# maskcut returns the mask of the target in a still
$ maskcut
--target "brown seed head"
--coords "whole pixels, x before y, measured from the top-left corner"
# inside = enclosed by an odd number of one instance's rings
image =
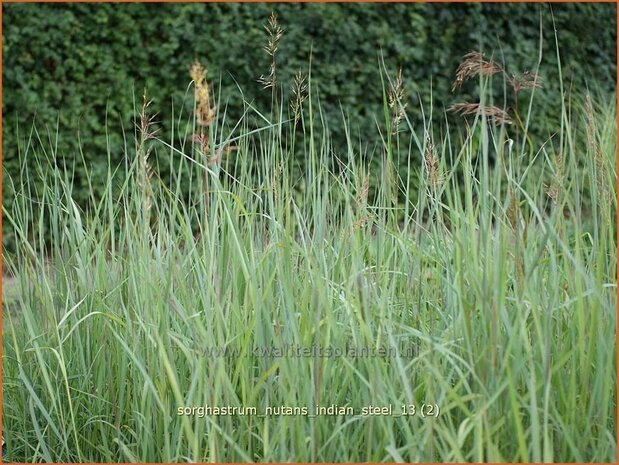
[[[196,60],[192,65],[190,69],[190,76],[194,82],[195,90],[196,112],[196,120],[198,125],[203,126],[208,126],[215,120],[216,116],[217,108],[211,105],[211,93],[209,84],[206,78],[207,74],[207,69],[205,68]]]
[[[470,115],[484,115],[491,119],[496,125],[505,124],[512,124],[511,118],[507,112],[495,106],[482,106],[476,103],[458,103],[450,106],[448,110],[461,115],[461,116]]]
[[[442,179],[440,173],[440,169],[439,162],[435,147],[429,134],[426,134],[426,144],[424,153],[423,158],[424,162],[424,166],[428,177],[435,188],[438,187]]]
[[[507,77],[507,82],[512,88],[515,93],[517,93],[523,90],[543,87],[541,86],[542,77],[536,73],[530,73],[528,70],[523,73],[519,75],[512,75],[512,77]]]
[[[483,53],[476,51],[472,51],[465,55],[462,62],[457,69],[454,82],[452,86],[452,92],[459,88],[465,80],[475,75],[481,75],[488,76],[503,72],[503,68],[495,62],[486,58]]]

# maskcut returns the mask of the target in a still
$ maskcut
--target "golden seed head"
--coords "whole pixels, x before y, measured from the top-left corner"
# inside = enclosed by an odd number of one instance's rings
[[[507,112],[495,106],[485,106],[475,103],[457,103],[450,106],[448,110],[461,115],[461,116],[470,115],[484,115],[490,118],[496,125],[505,124],[512,124],[511,118]]]
[[[196,107],[196,121],[199,126],[208,126],[215,120],[217,112],[216,106],[211,106],[211,92],[209,84],[206,78],[208,71],[196,60],[192,65],[190,69],[190,76],[194,83]]]

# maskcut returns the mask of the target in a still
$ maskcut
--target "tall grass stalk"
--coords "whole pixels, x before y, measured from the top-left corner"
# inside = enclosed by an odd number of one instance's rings
[[[305,110],[286,120],[283,99],[274,99],[276,119],[265,118],[247,101],[247,114],[232,128],[217,125],[226,109],[213,104],[213,123],[193,130],[209,140],[209,151],[177,145],[141,130],[135,164],[109,166],[102,197],[85,211],[72,199],[71,172],[49,162],[56,157],[35,132],[20,157],[37,157],[38,169],[9,180],[16,194],[12,209],[2,211],[20,239],[16,254],[4,257],[19,286],[18,297],[3,306],[3,426],[11,460],[68,462],[285,461],[460,461],[613,461],[616,455],[616,313],[615,144],[615,106],[586,99],[572,121],[564,112],[559,145],[530,146],[528,137],[507,136],[511,128],[478,113],[461,135],[453,128],[440,137],[427,122],[422,130],[415,128],[399,95],[389,107],[389,80],[384,80],[385,120],[382,172],[378,174],[364,161],[348,127],[347,157],[334,164],[328,128],[309,73]],[[392,357],[324,357],[261,355],[253,351],[281,349],[287,345],[305,348],[399,348]],[[244,407],[307,407],[310,415],[177,415],[178,408],[206,405]],[[171,158],[171,180],[145,174],[145,135]],[[361,416],[362,407],[392,405],[394,415],[415,404],[415,416]],[[311,416],[316,406],[353,406],[354,415]],[[209,156],[232,142],[236,153],[209,166]],[[290,146],[305,152],[307,172],[299,176]],[[408,171],[403,179],[396,171],[397,154],[406,146]],[[523,129],[534,125],[531,103]],[[186,200],[181,186],[198,184]],[[438,405],[439,416],[431,417],[428,405]],[[252,118],[269,123],[256,129]],[[400,130],[393,132],[394,108]]]

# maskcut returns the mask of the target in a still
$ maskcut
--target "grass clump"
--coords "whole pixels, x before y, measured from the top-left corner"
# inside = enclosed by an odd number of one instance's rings
[[[380,174],[362,156],[362,146],[349,140],[344,156],[336,158],[310,76],[295,79],[289,115],[275,86],[275,70],[260,82],[272,84],[274,108],[267,117],[246,101],[246,114],[232,125],[222,102],[215,102],[202,65],[190,68],[197,98],[189,137],[198,143],[182,146],[156,137],[145,96],[135,152],[126,166],[109,166],[103,197],[86,211],[73,202],[71,172],[48,165],[35,132],[24,156],[38,157],[40,169],[13,180],[14,203],[3,215],[19,236],[17,254],[5,259],[21,290],[4,316],[3,353],[3,423],[11,460],[84,462],[271,461],[460,461],[612,461],[616,454],[616,346],[616,249],[614,168],[616,108],[586,98],[583,113],[564,111],[559,135],[540,146],[531,146],[526,133],[530,117],[515,131],[501,109],[482,100],[475,109],[460,109],[473,118],[461,136],[453,129],[438,137],[428,122],[421,132],[411,126],[401,76],[383,81],[387,127],[378,155]],[[158,179],[151,150],[170,157],[171,180]],[[274,16],[269,24],[272,64],[281,32]],[[317,407],[352,407],[353,413],[314,416]],[[407,146],[410,169],[401,173],[395,153]],[[482,90],[496,72],[484,61],[479,71]],[[295,170],[295,147],[307,156],[307,173]],[[205,406],[235,409],[233,414],[199,414]],[[389,408],[391,415],[369,415],[370,407]],[[197,184],[188,199],[180,193],[185,183]],[[32,192],[28,179],[39,176],[42,189]],[[232,157],[220,156],[232,143],[237,150]],[[46,243],[43,230],[53,230],[54,242]],[[459,71],[463,80],[473,71]],[[371,190],[371,178],[381,181]]]

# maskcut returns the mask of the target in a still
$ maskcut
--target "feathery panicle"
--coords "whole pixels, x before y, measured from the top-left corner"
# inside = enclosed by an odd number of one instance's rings
[[[205,128],[211,125],[216,118],[217,112],[217,107],[212,105],[210,85],[207,80],[207,69],[202,66],[198,61],[195,61],[190,69],[190,74],[195,86],[196,116],[196,121],[199,127],[198,133],[193,134],[193,140],[199,144],[199,150],[207,165],[211,167],[219,165],[224,149],[222,148],[217,149],[211,156],[209,135],[205,132]]]
[[[151,105],[152,101],[147,98],[147,94],[146,89],[144,89],[143,98],[143,104],[140,111],[139,115],[140,119],[138,126],[139,131],[144,141],[151,139],[153,139],[159,130],[159,129],[152,130],[152,127],[155,121],[157,114],[149,116],[148,113],[148,107]]]
[[[368,174],[364,176],[360,186],[358,186],[354,201],[354,207],[356,212],[357,218],[351,225],[350,230],[346,229],[342,231],[342,235],[346,237],[350,237],[350,235],[376,220],[375,215],[368,212],[368,198],[370,183],[370,175]]]
[[[217,108],[211,102],[211,90],[207,78],[207,69],[203,67],[201,63],[196,60],[190,68],[190,76],[194,82],[195,100],[195,117],[198,128],[198,132],[193,134],[193,140],[199,144],[199,153],[206,165],[213,166],[215,157],[211,157],[210,142],[206,128],[211,125],[216,118],[217,114]],[[207,213],[209,206],[209,173],[204,169],[202,189],[205,207]]]
[[[364,209],[367,205],[368,194],[369,190],[370,176],[366,175],[355,197],[355,204],[356,208],[360,211]]]
[[[302,71],[298,71],[294,78],[292,85],[292,90],[293,98],[290,103],[290,107],[292,112],[293,112],[295,125],[297,124],[300,118],[301,114],[301,110],[302,104],[307,97],[307,85],[305,81],[305,78],[301,72]]]
[[[272,61],[269,67],[269,74],[265,76],[266,75],[261,75],[257,80],[263,87],[263,89],[274,88],[276,81],[275,63],[276,62]]]
[[[275,12],[272,12],[268,20],[268,22],[264,27],[269,37],[268,44],[263,48],[270,56],[274,56],[277,50],[279,41],[283,35],[283,29],[279,26]]]
[[[267,45],[263,47],[266,53],[271,57],[271,61],[268,76],[262,75],[258,78],[258,82],[263,85],[263,89],[274,88],[276,84],[276,67],[275,58],[279,43],[284,33],[283,29],[279,26],[275,12],[272,12],[267,23],[264,27],[267,33],[268,37]]]
[[[505,124],[512,124],[512,120],[507,112],[497,107],[493,106],[484,106],[482,109],[482,113],[487,117],[491,118],[496,125]]]
[[[484,115],[492,120],[496,125],[505,124],[512,124],[512,120],[508,113],[498,107],[492,106],[482,106],[476,103],[458,103],[450,106],[448,110],[463,116],[468,115]]]
[[[483,53],[476,51],[472,51],[465,55],[462,62],[456,70],[456,76],[452,88],[452,92],[459,88],[463,83],[466,80],[472,76],[479,75],[490,76],[504,71],[502,67],[495,62],[486,58]]]
[[[560,203],[561,199],[561,194],[563,189],[563,185],[565,177],[564,168],[564,161],[563,156],[560,152],[556,157],[554,161],[554,170],[553,174],[552,183],[546,187],[546,193],[552,200],[556,204]]]
[[[192,140],[198,144],[199,150],[201,154],[205,155],[209,153],[209,136],[202,131],[199,132],[201,133],[194,133],[192,137]]]
[[[402,73],[402,69],[400,68],[395,80],[390,86],[388,103],[390,108],[394,108],[396,105],[404,99],[405,91],[404,92]]]
[[[198,125],[203,126],[208,126],[215,120],[217,108],[211,105],[211,92],[209,84],[206,78],[207,74],[207,69],[205,68],[196,60],[192,65],[190,69],[190,76],[194,82],[195,90],[196,112],[196,120]]]
[[[144,203],[143,205],[145,217],[148,218],[148,213],[151,207],[152,191],[151,179],[153,175],[153,171],[149,162],[150,148],[146,148],[147,141],[154,138],[158,130],[151,129],[156,115],[148,116],[148,108],[153,101],[147,98],[146,88],[144,89],[143,98],[143,104],[139,114],[140,120],[138,126],[141,136],[139,145],[137,149],[137,154],[139,158],[139,169],[137,173],[138,178],[137,181],[138,187],[144,195]]]
[[[542,77],[536,73],[530,73],[527,69],[525,72],[519,75],[513,75],[510,77],[505,77],[508,83],[516,94],[523,90],[538,88],[542,87],[541,83]]]
[[[611,199],[611,195],[607,179],[607,169],[602,149],[597,139],[597,127],[595,119],[592,97],[588,93],[585,102],[586,131],[587,143],[590,153],[593,153],[595,170],[595,181],[597,191],[604,203],[604,206],[609,206]]]
[[[404,116],[405,108],[407,103],[403,103],[405,92],[402,76],[402,70],[400,69],[396,78],[395,82],[391,83],[388,96],[388,104],[391,109],[393,114],[392,119],[392,132],[394,135],[398,133],[399,126]]]
[[[437,188],[440,184],[442,180],[442,177],[440,173],[440,169],[439,162],[435,147],[429,134],[426,134],[426,143],[425,150],[423,155],[424,167],[429,180],[434,188]]]

